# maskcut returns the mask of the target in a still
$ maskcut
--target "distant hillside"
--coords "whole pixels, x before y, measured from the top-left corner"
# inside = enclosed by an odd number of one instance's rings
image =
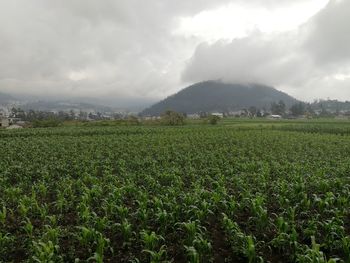
[[[33,102],[29,102],[21,105],[21,108],[25,110],[49,111],[62,111],[73,110],[94,111],[107,112],[112,111],[110,107],[103,106],[87,103],[76,102],[64,101],[37,101]]]
[[[314,110],[326,110],[331,112],[342,111],[350,111],[350,101],[343,101],[333,100],[327,99],[329,100],[319,100],[312,103],[311,106]]]
[[[140,115],[147,116],[145,115],[157,116],[168,110],[173,110],[175,111],[189,114],[203,112],[225,112],[239,110],[253,106],[260,108],[264,108],[269,109],[272,102],[276,102],[283,100],[287,107],[289,107],[298,101],[287,94],[268,86],[257,84],[229,84],[217,81],[207,81],[192,85],[169,97],[144,110]]]
[[[11,101],[15,101],[16,99],[12,96],[8,94],[0,92],[0,104],[7,104],[11,102]]]

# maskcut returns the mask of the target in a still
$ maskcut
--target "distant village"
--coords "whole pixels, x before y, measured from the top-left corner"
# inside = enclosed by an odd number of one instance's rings
[[[112,111],[100,112],[93,109],[76,109],[58,110],[46,111],[24,110],[13,105],[0,105],[0,128],[14,129],[18,129],[35,126],[36,122],[47,121],[51,121],[50,126],[56,122],[73,121],[82,121],[87,122],[113,120],[126,120],[132,118],[138,120],[158,120],[162,116],[143,116],[136,112],[119,111],[113,112]],[[259,109],[253,106],[248,108],[234,111],[225,111],[201,112],[189,114],[181,113],[186,119],[197,119],[206,118],[209,116],[215,116],[219,118],[257,118],[280,119],[287,119],[325,117],[331,117],[339,119],[350,119],[350,110],[336,109],[329,107],[320,107],[316,109],[309,104],[301,103],[297,103],[288,109],[282,100],[281,102],[272,103],[270,109]]]
[[[23,110],[19,107],[14,106],[10,108],[5,106],[0,106],[0,128],[17,129],[23,128],[30,127],[33,122],[40,121],[48,120],[67,121],[88,121],[111,120],[124,119],[137,114],[138,113],[134,113],[125,111],[113,112],[102,112],[96,111],[92,109],[86,111],[84,110],[74,109],[45,111],[27,110]]]

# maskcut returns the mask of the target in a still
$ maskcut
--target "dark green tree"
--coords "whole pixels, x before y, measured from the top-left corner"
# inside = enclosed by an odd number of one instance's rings
[[[286,110],[286,106],[284,102],[285,101],[280,100],[277,104],[276,102],[271,103],[271,110],[272,114],[283,115],[284,115]]]
[[[248,110],[249,112],[251,117],[255,117],[257,114],[258,110],[255,106],[251,106],[251,108],[250,106]]]
[[[214,125],[218,124],[218,123],[220,119],[220,117],[214,115],[210,115],[208,118],[208,120],[209,124]]]
[[[305,114],[306,112],[306,108],[304,103],[300,102],[295,104],[294,104],[290,107],[290,111],[293,116],[300,116]]]
[[[184,125],[185,123],[185,117],[180,113],[174,111],[168,110],[166,112],[161,115],[161,122],[166,125],[172,125],[170,126],[180,125]]]
[[[259,118],[263,117],[263,112],[262,114],[261,110],[258,110],[256,116]]]

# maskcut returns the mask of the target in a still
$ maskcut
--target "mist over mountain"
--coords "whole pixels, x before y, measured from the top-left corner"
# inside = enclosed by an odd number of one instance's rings
[[[144,115],[158,116],[167,110],[172,110],[188,114],[203,112],[226,112],[239,110],[253,106],[259,108],[264,108],[269,109],[272,102],[276,102],[283,100],[287,107],[299,101],[285,93],[268,86],[259,84],[230,84],[219,81],[205,81],[192,85],[144,110],[141,114]]]
[[[0,92],[0,104],[7,104],[11,102],[16,100],[16,98],[11,95],[10,95],[6,93]]]
[[[291,96],[272,87],[266,85],[250,83],[235,83],[231,84],[220,81],[204,81],[192,85],[158,102],[154,100],[139,98],[128,99],[112,97],[106,97],[100,96],[95,98],[87,97],[73,97],[33,96],[25,94],[11,94],[0,91],[0,107],[9,109],[14,106],[24,110],[49,111],[68,111],[72,110],[76,111],[80,110],[90,112],[124,112],[135,113],[139,112],[143,116],[156,116],[160,115],[168,109],[188,114],[203,112],[226,112],[242,110],[253,106],[259,109],[264,109],[269,110],[272,102],[284,101],[287,110],[294,104],[300,102]],[[330,112],[345,111],[350,111],[350,102],[331,99],[321,99],[313,101],[310,105],[313,110],[325,110]]]
[[[80,110],[107,112],[116,112],[120,111],[133,112],[138,112],[155,102],[153,100],[138,98],[127,99],[120,97],[121,98],[111,97],[94,97],[96,98],[82,96],[78,97],[60,96],[61,97],[47,95],[35,96],[28,94],[17,94],[13,95],[8,93],[0,92],[0,106],[8,108],[14,106],[22,108],[24,110],[51,111],[57,111]]]
[[[326,110],[331,112],[344,111],[350,111],[350,101],[341,101],[329,99],[325,100],[318,100],[314,101],[311,105],[314,110]]]

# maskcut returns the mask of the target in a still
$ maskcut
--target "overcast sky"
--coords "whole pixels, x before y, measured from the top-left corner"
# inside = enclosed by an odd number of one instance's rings
[[[331,98],[350,100],[350,0],[344,0],[208,0],[60,0],[0,0],[0,91],[35,95],[104,98],[120,100],[157,100],[176,92],[194,82],[215,79],[231,82],[257,82],[271,85],[307,102],[319,98]]]

